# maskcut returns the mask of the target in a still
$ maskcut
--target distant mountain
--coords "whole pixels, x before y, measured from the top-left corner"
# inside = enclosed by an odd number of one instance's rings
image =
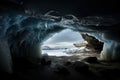
[[[53,50],[64,49],[68,49],[66,48],[56,47],[52,48],[49,46],[42,46],[42,50]]]
[[[50,50],[52,49],[48,46],[42,46],[42,50]]]

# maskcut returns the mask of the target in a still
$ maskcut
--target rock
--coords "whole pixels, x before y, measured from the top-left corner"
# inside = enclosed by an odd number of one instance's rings
[[[48,54],[46,53],[42,55],[41,62],[42,65],[50,65],[51,64],[51,60],[49,58]]]
[[[58,66],[56,71],[53,71],[56,73],[60,75],[66,76],[70,75],[70,73],[68,69],[66,67],[62,66]]]
[[[44,65],[51,65],[51,60],[47,60],[44,58],[41,59],[41,64]]]
[[[82,62],[78,61],[77,61],[73,63],[73,68],[74,66],[75,71],[82,73],[87,72],[89,70],[88,67],[89,69],[88,65]]]
[[[94,37],[90,35],[89,36],[86,32],[85,34],[81,34],[82,38],[89,43],[86,45],[86,49],[87,48],[100,52],[99,53],[102,51],[103,47],[103,44],[105,44]]]
[[[66,61],[64,65],[67,66],[71,65],[72,63],[68,61],[67,62]]]
[[[82,60],[89,63],[98,63],[98,61],[96,57],[88,57]]]

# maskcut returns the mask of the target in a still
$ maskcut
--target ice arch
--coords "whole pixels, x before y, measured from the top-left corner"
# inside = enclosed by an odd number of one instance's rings
[[[46,39],[47,39],[55,33],[60,31],[64,29],[71,29],[75,31],[84,32],[90,33],[104,42],[105,42],[105,44],[103,50],[101,54],[101,59],[111,60],[120,59],[119,53],[120,43],[119,45],[120,39],[118,38],[119,34],[118,36],[114,36],[114,38],[110,37],[109,33],[113,35],[112,29],[114,29],[114,27],[104,27],[106,28],[99,26],[92,26],[86,25],[80,22],[76,17],[72,15],[62,16],[52,16],[48,14],[36,16],[32,15],[21,15],[17,14],[13,15],[9,14],[1,14],[0,19],[1,23],[0,24],[0,42],[1,40],[4,41],[0,43],[0,47],[1,55],[0,57],[1,61],[0,63],[1,67],[5,69],[5,71],[10,72],[12,71],[12,61],[11,57],[23,57],[27,58],[32,57],[39,58],[41,57],[41,53],[40,49],[42,42]],[[4,49],[3,45],[4,45],[6,49]],[[106,31],[109,29],[109,30],[107,33]],[[117,32],[119,32],[118,30]]]

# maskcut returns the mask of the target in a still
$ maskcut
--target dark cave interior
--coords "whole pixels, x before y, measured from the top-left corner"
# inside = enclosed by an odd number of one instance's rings
[[[119,10],[120,5],[118,0],[105,1],[99,0],[58,0],[20,0],[0,0],[0,79],[7,80],[119,80],[120,78],[119,73],[120,75],[120,34],[119,36],[120,30],[120,8]],[[83,52],[77,51],[76,50],[76,54],[86,55],[88,56],[82,59],[80,55],[70,56],[63,56],[59,57],[55,56],[50,56],[46,54],[44,55],[41,54],[41,47],[44,41],[45,41],[51,37],[56,33],[58,33],[65,29],[69,29],[79,33],[86,42],[87,40],[87,44],[73,44],[77,47],[85,46],[85,49],[91,49],[91,51],[84,50]],[[72,33],[67,34],[72,37]]]

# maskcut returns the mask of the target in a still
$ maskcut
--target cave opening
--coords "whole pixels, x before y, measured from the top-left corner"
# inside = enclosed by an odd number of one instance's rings
[[[80,61],[84,59],[85,58],[90,57],[94,57],[99,58],[100,52],[101,52],[103,47],[103,43],[101,44],[99,44],[99,40],[98,40],[92,36],[88,35],[87,33],[83,33],[76,31],[74,31],[70,29],[66,29],[61,31],[57,33],[56,33],[51,37],[43,42],[43,43],[41,47],[42,54],[43,58],[45,56],[49,56],[50,58],[54,58],[61,59],[65,61],[72,61],[70,62],[76,61]],[[84,38],[87,37],[88,37],[88,39]],[[95,48],[96,46],[97,48],[97,49]]]

